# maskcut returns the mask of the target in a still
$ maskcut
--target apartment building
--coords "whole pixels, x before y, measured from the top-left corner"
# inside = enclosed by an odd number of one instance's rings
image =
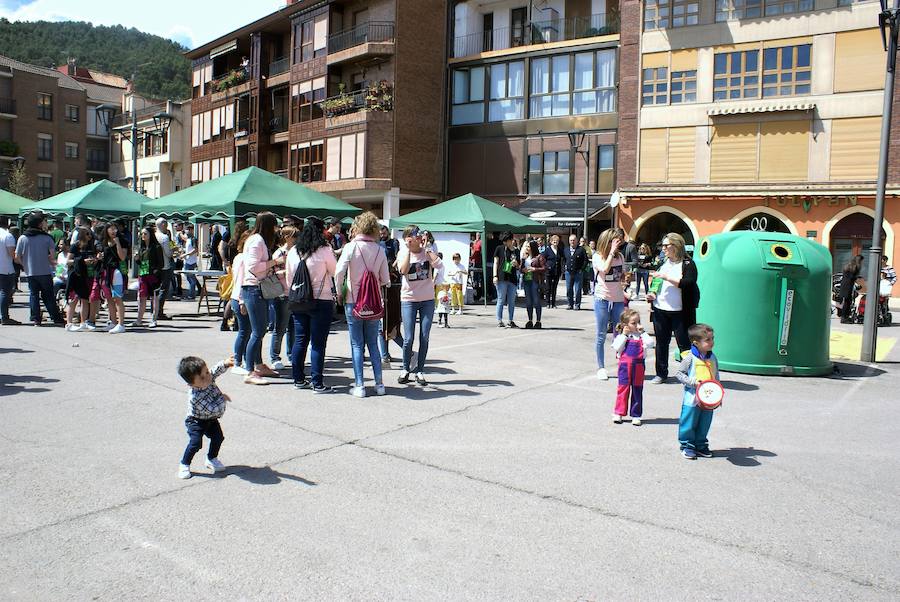
[[[87,146],[87,130],[84,122],[87,111],[87,95],[84,86],[71,77],[55,70],[26,64],[0,55],[0,185],[6,187],[9,171],[15,158],[24,158],[24,168],[34,184],[33,194],[36,199],[46,198],[63,191],[77,187],[87,182],[85,150]]]
[[[190,161],[191,145],[191,101],[163,101],[144,97],[129,91],[118,98],[121,109],[115,116],[112,123],[113,141],[111,149],[110,175],[109,179],[131,189],[137,176],[137,191],[151,198],[158,198],[190,185],[191,171]],[[168,116],[168,126],[163,133],[154,118],[162,113]],[[137,144],[133,140],[132,127],[136,120],[138,135]],[[137,151],[137,175],[135,176],[133,144]]]
[[[444,143],[444,72],[447,30],[446,1],[392,0],[302,0],[287,3],[281,10],[186,53],[193,63],[193,100],[191,104],[190,182],[205,181],[252,165],[261,167],[388,217],[419,208],[441,198]]]
[[[472,192],[512,208],[545,223],[555,232],[581,231],[585,216],[585,193],[588,197],[589,236],[611,223],[609,200],[616,186],[618,126],[619,0],[469,0],[455,3],[452,16],[453,36],[449,54],[448,192],[451,196]],[[572,150],[568,134],[572,129],[585,133],[579,154]]]
[[[843,0],[622,0],[622,85],[620,91],[619,173],[623,202],[618,211],[619,222],[635,238],[653,244],[669,231],[682,232],[690,244],[703,236],[724,231],[747,229],[788,232],[818,241],[831,249],[836,270],[853,255],[867,251],[872,232],[886,57],[878,28],[879,3]],[[883,230],[886,253],[893,256],[900,250],[894,233],[900,224],[897,186],[890,184]],[[900,180],[900,148],[891,157],[890,183]]]

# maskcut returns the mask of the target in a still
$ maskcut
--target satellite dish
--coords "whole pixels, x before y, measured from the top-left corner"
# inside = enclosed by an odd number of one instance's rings
[[[529,214],[529,217],[535,219],[543,219],[553,217],[557,215],[557,212],[553,211],[540,211]]]

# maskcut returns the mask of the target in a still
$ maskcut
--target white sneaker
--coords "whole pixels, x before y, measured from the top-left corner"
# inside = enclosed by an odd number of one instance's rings
[[[225,470],[226,466],[217,459],[219,458],[207,458],[205,464],[206,468],[213,470],[215,472],[220,472]]]
[[[124,325],[115,325],[107,331],[111,334],[117,334],[126,332],[126,329]]]
[[[81,332],[83,329],[83,324],[70,324],[66,326],[66,330],[69,332]]]
[[[183,479],[187,479],[191,478],[190,466],[182,464],[179,464],[178,478]]]
[[[237,365],[236,365],[231,369],[231,373],[237,375],[241,376],[245,376],[249,375],[249,371],[242,367]]]
[[[643,421],[639,418],[632,418],[632,422],[631,420],[632,425],[637,426],[641,426],[642,422]]]
[[[147,327],[151,329],[153,329],[157,327],[157,323],[156,320],[152,320],[148,323]]]
[[[597,372],[597,378],[600,380],[608,380],[609,378],[607,371],[603,368],[599,368]]]
[[[355,397],[362,398],[366,398],[366,391],[364,386],[353,386],[351,389],[351,394]]]
[[[88,322],[83,323],[83,329],[89,331],[95,331],[96,327],[93,323],[88,321]]]
[[[273,362],[272,368],[277,371],[283,370],[285,366],[284,365],[282,361],[278,360],[278,361]]]
[[[107,332],[111,332],[116,325],[117,324],[115,324],[111,322],[107,322],[107,324],[102,328]]]
[[[623,421],[623,416],[616,414],[614,414],[612,420],[613,422],[617,424],[621,424]]]
[[[376,395],[381,396],[385,395],[386,393],[385,385],[381,384],[377,384],[375,388],[376,394]]]

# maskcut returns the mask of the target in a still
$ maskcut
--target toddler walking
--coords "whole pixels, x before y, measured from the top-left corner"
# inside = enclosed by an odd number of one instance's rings
[[[178,477],[182,479],[191,478],[190,465],[194,456],[202,447],[202,439],[205,435],[210,441],[205,466],[215,472],[223,471],[225,467],[218,459],[218,453],[224,438],[218,419],[224,414],[226,402],[230,401],[230,397],[222,392],[215,383],[215,379],[235,364],[231,358],[215,365],[211,372],[202,358],[191,356],[181,358],[178,368],[179,375],[190,385],[188,411],[185,423],[189,439],[179,467]]]
[[[464,301],[463,289],[464,279],[468,273],[467,269],[461,263],[461,255],[455,252],[452,257],[452,263],[446,275],[450,278],[450,296],[451,314],[455,313],[462,316]]]
[[[437,307],[438,323],[438,327],[442,326],[445,328],[449,328],[449,324],[448,320],[450,312],[450,299],[447,290],[442,290],[438,292],[438,303]]]
[[[713,457],[707,438],[714,410],[702,409],[696,397],[696,389],[698,384],[708,380],[719,380],[717,360],[712,351],[714,344],[714,331],[710,325],[699,323],[688,328],[688,336],[691,343],[690,351],[686,352],[679,366],[676,377],[684,386],[683,402],[679,423],[679,440],[682,457],[693,461],[698,457],[709,458]]]
[[[638,311],[631,309],[624,309],[615,328],[616,334],[612,346],[618,357],[618,385],[613,422],[619,424],[626,415],[630,415],[634,426],[641,426],[644,376],[645,378],[645,351],[655,345],[655,340],[642,329]]]

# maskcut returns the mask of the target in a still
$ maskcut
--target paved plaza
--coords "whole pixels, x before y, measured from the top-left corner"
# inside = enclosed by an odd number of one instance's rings
[[[352,377],[347,332],[336,324],[329,339],[326,380],[341,392],[324,396],[294,389],[288,376],[267,387],[249,387],[229,373],[218,382],[233,400],[223,419],[225,474],[209,475],[197,454],[192,480],[175,478],[185,439],[186,387],[174,369],[181,355],[197,354],[212,362],[228,355],[234,337],[186,302],[166,305],[177,317],[156,329],[113,335],[24,327],[0,327],[0,599],[7,600],[686,600],[897,600],[900,596],[900,457],[898,402],[900,351],[895,347],[877,368],[844,362],[833,378],[778,378],[722,373],[728,393],[709,434],[716,458],[686,462],[678,453],[676,433],[682,387],[647,384],[644,426],[611,423],[615,381],[597,381],[592,311],[545,310],[544,330],[499,330],[491,309],[475,308],[432,333],[428,387],[397,385],[398,369],[387,373],[388,396],[358,399],[346,394]],[[28,318],[20,294],[12,317]],[[881,331],[894,338],[900,327]]]

